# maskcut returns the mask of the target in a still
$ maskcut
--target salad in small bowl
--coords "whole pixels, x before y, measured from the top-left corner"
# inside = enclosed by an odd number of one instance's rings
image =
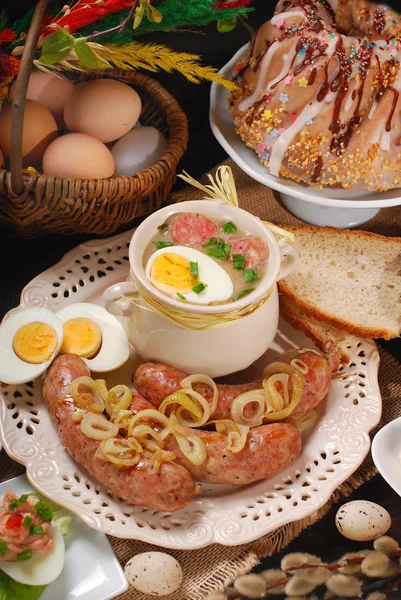
[[[88,600],[109,600],[116,597],[128,588],[128,582],[107,538],[104,534],[89,527],[78,518],[34,490],[29,483],[26,477],[23,475],[0,483],[0,600],[7,600]]]

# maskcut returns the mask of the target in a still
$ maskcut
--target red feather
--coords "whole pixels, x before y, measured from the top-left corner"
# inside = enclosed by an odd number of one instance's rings
[[[133,0],[105,0],[103,4],[96,3],[96,0],[88,0],[90,1],[80,2],[71,9],[70,13],[57,18],[53,20],[52,24],[56,24],[63,28],[66,28],[71,34],[113,13],[131,8],[133,4]],[[42,32],[42,38],[54,31],[54,27]]]
[[[213,4],[214,7],[218,9],[233,9],[245,7],[251,4],[252,0],[223,0]]]

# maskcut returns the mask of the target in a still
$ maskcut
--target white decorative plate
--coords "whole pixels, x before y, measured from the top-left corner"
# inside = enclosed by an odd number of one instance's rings
[[[243,487],[204,485],[201,494],[185,509],[177,513],[169,514],[127,504],[103,488],[72,460],[62,446],[51,422],[41,397],[41,381],[15,386],[2,385],[0,389],[0,432],[4,447],[9,456],[26,466],[28,480],[37,490],[77,514],[90,526],[113,536],[143,540],[167,548],[191,549],[203,547],[213,543],[236,545],[254,540],[284,524],[306,517],[323,505],[338,485],[345,481],[360,465],[370,449],[369,431],[380,421],[381,401],[377,378],[379,359],[377,348],[372,341],[355,339],[349,350],[352,362],[341,367],[328,395],[320,407],[320,421],[309,435],[305,437],[302,454],[293,465],[274,478]],[[128,247],[132,234],[131,230],[105,240],[90,241],[69,252],[60,262],[31,281],[22,292],[20,306],[12,311],[31,306],[45,306],[55,311],[70,303],[86,301],[98,304],[106,287],[126,278],[128,273]],[[229,378],[236,381],[253,380],[276,354],[293,347],[314,347],[312,342],[282,321],[273,345],[263,358],[245,372]],[[110,385],[127,383],[140,360],[133,350],[131,360],[119,370],[104,376]]]
[[[381,208],[401,205],[401,189],[395,189],[380,193],[361,191],[350,191],[326,188],[321,189],[288,179],[271,175],[268,170],[260,161],[256,153],[246,145],[235,131],[233,120],[228,110],[227,99],[229,92],[223,86],[213,83],[211,87],[209,120],[211,128],[217,140],[237,165],[253,179],[281,193],[283,201],[287,202],[288,198],[292,199],[287,207],[297,216],[309,222],[321,225],[326,224],[341,227],[361,224],[374,216]],[[219,72],[231,80],[233,69],[248,46],[244,45]],[[329,212],[329,208],[336,209]]]

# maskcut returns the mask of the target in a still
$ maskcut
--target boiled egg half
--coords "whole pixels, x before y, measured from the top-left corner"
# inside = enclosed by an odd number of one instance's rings
[[[65,555],[65,546],[63,537],[57,526],[53,525],[49,528],[49,535],[54,543],[52,550],[48,553],[34,552],[31,559],[20,562],[1,562],[0,568],[14,580],[22,584],[37,586],[47,585],[54,581],[60,574],[64,567]]]
[[[233,293],[233,283],[228,273],[215,260],[195,249],[183,246],[172,246],[157,250],[150,258],[146,266],[146,276],[157,289],[169,296],[196,304],[209,304],[213,302],[220,302],[230,299]],[[194,291],[201,282],[205,287],[198,294]],[[195,270],[197,274],[195,278],[191,273],[191,263],[196,264]]]
[[[128,360],[130,351],[128,339],[122,326],[116,318],[100,306],[88,303],[77,303],[66,306],[56,313],[63,326],[63,342],[61,348],[62,352],[75,354],[83,359],[91,371],[98,372],[107,372],[119,368]]]
[[[63,329],[62,324],[53,312],[45,308],[32,308],[24,310],[20,310],[9,317],[0,327],[0,381],[9,384],[19,384],[28,382],[40,376],[47,368],[59,351],[63,340]]]

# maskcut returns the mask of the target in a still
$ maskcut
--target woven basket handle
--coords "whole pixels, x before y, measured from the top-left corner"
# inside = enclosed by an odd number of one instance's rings
[[[22,158],[22,145],[23,119],[27,90],[32,64],[45,15],[47,7],[52,0],[39,0],[36,6],[35,10],[27,36],[21,60],[19,72],[16,79],[15,92],[12,109],[11,132],[10,164],[11,176],[11,189],[15,195],[20,194],[24,186]]]

